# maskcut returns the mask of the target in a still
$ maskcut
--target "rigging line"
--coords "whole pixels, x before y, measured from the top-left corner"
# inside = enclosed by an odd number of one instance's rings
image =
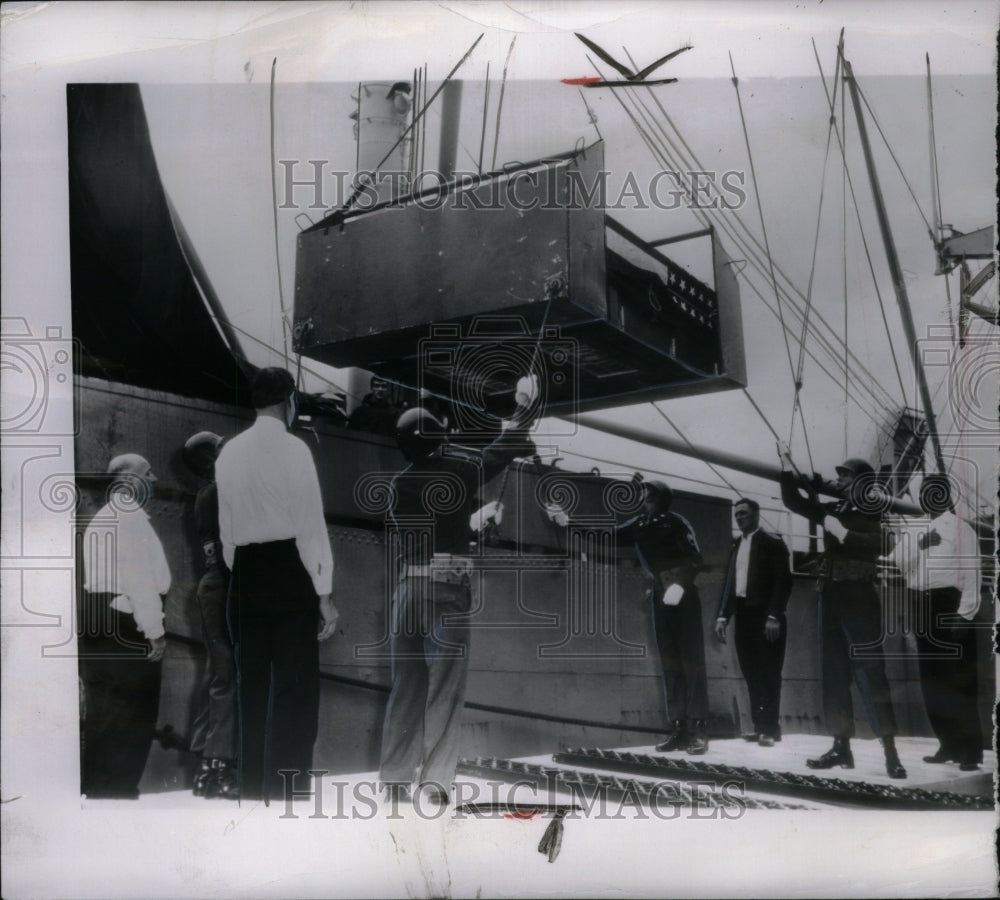
[[[646,143],[657,162],[667,166],[672,164],[662,151],[658,152],[650,137],[615,91],[615,96],[635,128]],[[775,311],[766,298],[757,288],[754,283],[744,276],[747,283],[761,300],[767,310],[777,318]],[[872,381],[857,380],[859,385],[867,388],[871,396],[871,401],[879,411],[884,411],[880,405],[880,400],[871,389],[870,385]],[[837,378],[830,370],[826,368],[816,355],[810,350],[809,355],[826,375],[836,382]],[[871,420],[877,424],[878,420],[865,408],[860,396],[852,398]],[[817,338],[819,344],[835,361],[837,357],[825,342],[825,337],[821,335]],[[720,229],[729,234],[736,243],[740,245],[740,240],[728,228],[724,220],[720,220],[719,225]],[[691,208],[698,221],[706,225],[710,223],[707,217],[699,210]],[[680,180],[679,185],[691,196],[691,190]],[[757,264],[759,271],[761,266]],[[786,330],[790,327],[786,324]]]
[[[654,401],[650,401],[650,404],[693,451],[693,446],[681,429],[678,428],[661,408]],[[741,493],[718,469],[715,465],[705,459],[701,461],[711,469],[711,470],[723,483],[726,487],[739,497]],[[769,521],[761,513],[761,519],[765,521],[772,530],[776,530],[773,524]]]
[[[416,143],[413,137],[409,138],[408,169],[408,181],[410,185],[414,185],[416,175],[415,166]],[[410,113],[410,120],[412,125],[415,116],[419,101],[419,86],[417,69],[413,69],[412,92],[413,98]]]
[[[812,290],[816,267],[825,193],[825,185],[834,125],[834,118],[832,114],[829,119],[826,147],[825,151],[817,216],[817,223],[809,278],[806,293],[806,305],[802,331],[799,340],[799,355],[796,373],[796,393],[801,389],[804,364],[804,345],[807,337],[808,321],[812,306]],[[838,85],[839,67],[839,57],[833,78],[834,90],[832,103],[835,103]],[[829,103],[831,99],[829,91],[826,86],[825,77],[820,64],[821,81]],[[813,38],[813,48],[819,65],[818,52]]]
[[[736,73],[731,53],[729,53],[732,75],[732,81],[737,98],[742,128],[746,146],[755,196],[757,204],[766,254],[768,260],[770,275],[781,324],[784,325],[784,316],[774,270],[773,261],[769,246],[758,182],[755,169]],[[792,357],[787,334],[783,327],[782,332],[791,376],[794,383],[795,377],[795,367],[792,361]]]
[[[602,463],[613,468],[636,470],[636,465],[627,465],[620,461],[599,457],[560,447],[559,452],[566,455],[588,460],[593,462]],[[719,486],[716,482],[712,482],[674,473],[642,466],[643,471],[677,480],[681,480],[705,486],[718,490]],[[761,496],[769,496],[763,492],[753,491]]]
[[[918,394],[924,406],[924,413],[935,453],[938,469],[944,473],[945,468],[940,449],[940,442],[936,427],[934,410],[931,406],[926,376],[919,353],[916,331],[903,274],[869,140],[861,106],[858,86],[853,74],[851,63],[845,60],[844,65],[846,80],[850,90],[859,133],[859,138],[868,173],[872,196],[883,241],[888,266],[891,274],[902,326],[916,377]]]
[[[361,395],[353,393],[346,388],[340,386],[326,376],[315,370],[302,365],[302,370],[316,377],[325,384],[350,397],[357,400],[361,399]],[[279,351],[273,345],[259,338],[242,328],[228,321],[227,325],[234,330],[277,355]],[[221,318],[209,312],[209,317],[218,322],[222,322]]]
[[[848,439],[849,429],[848,380],[849,367],[846,349],[849,344],[849,314],[847,282],[847,191],[849,176],[849,170],[846,159],[846,133],[841,147],[842,151],[842,283],[843,290],[844,326],[843,338],[845,348],[844,363],[844,432],[843,455],[846,459],[849,451],[849,443]],[[846,91],[841,91],[841,122],[845,123],[846,129]],[[840,133],[838,129],[838,139]]]
[[[489,72],[490,66],[488,60],[486,71],[486,78],[484,92],[484,99],[482,127],[477,171],[479,175],[482,175],[483,157],[485,146],[487,120],[489,105],[489,95],[490,91]]]
[[[796,406],[802,428],[804,441],[806,449],[807,457],[811,470],[816,471],[815,465],[811,451],[811,443],[809,437],[809,433],[804,418],[804,411],[801,403],[797,400]]]
[[[426,119],[420,120],[414,118],[413,127],[419,133],[420,153],[420,164],[418,174],[422,174],[425,170],[426,132]],[[421,98],[422,104],[421,109],[424,109],[426,105],[423,101],[426,96],[428,79],[428,64],[424,62],[421,83]]]
[[[789,429],[788,447],[792,447],[796,412],[798,412],[803,431],[810,467],[815,469],[801,402],[805,354],[805,345],[808,333],[809,317],[812,309],[813,287],[818,255],[819,240],[821,231],[826,179],[833,133],[834,117],[830,115],[823,166],[820,182],[820,191],[812,256],[806,292],[806,304],[802,322],[802,329],[799,339],[799,352],[795,375],[795,393]],[[835,99],[838,85],[839,58],[833,80]],[[821,82],[829,102],[830,94],[826,87],[825,76],[820,65]],[[813,49],[819,64],[818,52],[813,38]]]
[[[499,136],[500,132],[501,114],[502,110],[509,65],[516,40],[516,34],[515,34],[509,47],[503,70],[496,117],[493,150],[492,154],[491,171],[495,171],[497,157]]]
[[[758,238],[735,212],[732,216],[725,218],[715,211],[716,227],[727,234],[747,255],[749,261],[763,274],[763,264],[757,260],[762,258],[753,248],[763,249]],[[826,330],[825,334],[815,323],[812,330],[823,350],[836,362],[838,358],[830,343],[842,343],[839,335],[817,309],[815,318]],[[692,159],[694,167],[701,171],[705,169],[694,153],[652,89],[647,88],[663,117],[673,130],[678,140]],[[881,384],[867,369],[859,358],[848,347],[848,352],[860,372],[857,382],[876,398],[874,387],[881,388]],[[788,285],[785,295],[793,311],[801,318],[803,313],[796,307],[789,290],[805,300],[805,296],[781,267],[779,263],[774,262],[775,270]],[[656,122],[667,143],[683,162],[683,156],[663,127]],[[746,241],[735,233],[729,223],[732,218],[747,236]],[[892,396],[882,389],[889,401],[894,402]]]
[[[898,160],[881,127],[875,114],[859,84],[855,81],[858,92],[865,106],[868,110],[873,122],[902,178],[924,222],[929,232],[932,231],[932,227],[925,214]]]
[[[289,364],[288,341],[288,323],[283,294],[278,229],[278,217],[276,165],[275,130],[275,80],[277,57],[272,62],[270,78],[269,109],[270,147],[272,202],[275,258],[276,262],[278,286],[278,294],[282,331],[283,355],[286,370]]]
[[[616,98],[635,128],[652,152],[655,160],[659,163],[666,166],[672,165],[672,161],[668,159],[665,150],[654,146],[651,138],[640,124],[621,98],[618,91],[612,91]],[[861,387],[867,389],[877,410],[885,412],[880,405],[882,401],[875,395],[871,385],[877,383],[873,376],[869,374],[868,380],[856,379],[856,383]],[[771,314],[777,317],[775,311],[764,296],[748,278],[744,275],[746,282],[757,295]],[[718,223],[718,227],[732,238],[743,249],[743,243],[740,238],[733,233],[725,220],[720,217]],[[818,333],[817,342],[835,362],[837,358],[826,337]],[[818,365],[822,371],[836,383],[838,378],[809,350],[809,355]],[[879,424],[878,419],[865,409],[860,396],[853,398],[858,405],[874,423]],[[692,211],[700,222],[707,225],[709,220],[702,211],[692,207]],[[629,92],[630,99],[643,110],[648,120],[649,117],[648,108],[638,104],[635,97]],[[762,265],[752,259],[754,251],[750,250],[751,260],[757,269],[762,272]],[[692,191],[679,179],[680,186],[685,189],[689,197]],[[587,57],[599,75],[603,76],[599,68]],[[892,398],[886,392],[886,396],[892,403]],[[673,146],[672,141],[666,136],[667,141]],[[661,112],[666,114],[660,103]]]
[[[899,387],[903,406],[907,406],[907,397],[883,300],[875,272],[870,250],[861,219],[859,206],[846,155],[846,134],[842,137],[840,128],[834,119],[836,88],[836,84],[833,98],[828,94],[824,78],[823,83],[831,114],[831,120],[841,154],[843,173],[849,188],[858,223],[858,227],[872,279],[872,283],[879,303],[881,315]],[[846,128],[846,92],[841,92],[841,121]],[[844,253],[845,273],[844,284],[846,304],[846,197],[845,200],[845,224]],[[837,60],[838,68],[843,58],[841,45]],[[816,59],[822,76],[822,68],[817,52]],[[846,307],[845,309],[845,345],[846,341]]]
[[[381,167],[392,155],[401,142],[414,130],[416,125],[424,120],[425,114],[433,102],[469,57],[486,33],[481,33],[453,68],[424,105],[415,119],[403,132],[379,162],[372,169],[377,172]],[[351,194],[337,212],[342,215],[348,211],[355,203],[362,191],[360,187]]]
[[[852,398],[857,406],[872,422],[878,426],[882,424],[875,414],[878,413],[885,415],[892,408],[880,406],[876,403],[873,405],[874,413],[868,408],[859,396],[852,394]],[[829,368],[810,351],[807,351],[822,372],[830,378],[833,382],[837,384],[837,377]],[[754,291],[768,310],[774,315],[774,310],[768,305],[768,301],[758,289],[754,283],[744,278],[745,283]]]
[[[588,102],[581,88],[577,89],[587,111],[589,120],[593,126],[597,134],[598,140],[603,141],[603,138],[597,124],[597,119],[596,114],[592,111]]]
[[[931,188],[935,230],[932,234],[932,240],[935,244],[942,238],[943,222],[943,215],[941,202],[939,173],[933,107],[933,96],[929,53],[925,53],[927,73],[927,86],[929,121],[929,133],[931,172],[932,183]]]

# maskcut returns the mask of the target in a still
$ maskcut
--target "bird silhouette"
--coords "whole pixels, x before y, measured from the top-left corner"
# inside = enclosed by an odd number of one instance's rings
[[[575,33],[577,38],[582,42],[602,60],[624,76],[624,80],[611,81],[596,77],[586,77],[562,79],[562,83],[587,87],[618,87],[643,85],[650,86],[674,83],[678,79],[672,78],[647,81],[647,77],[658,68],[681,53],[693,48],[688,45],[669,53],[637,72],[633,72],[630,68],[620,63],[598,45],[581,34]]]

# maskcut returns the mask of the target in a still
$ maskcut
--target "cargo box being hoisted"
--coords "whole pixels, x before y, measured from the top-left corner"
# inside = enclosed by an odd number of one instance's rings
[[[299,234],[296,259],[295,351],[334,366],[360,366],[395,381],[447,397],[486,398],[509,391],[522,357],[542,374],[542,401],[547,414],[561,414],[745,386],[746,382],[738,290],[732,266],[711,229],[689,237],[710,240],[714,286],[704,284],[605,213],[602,190],[603,146],[599,143],[568,154],[482,176],[458,178],[425,191],[378,203],[372,190],[366,207],[328,218]],[[609,232],[622,253],[608,247]]]

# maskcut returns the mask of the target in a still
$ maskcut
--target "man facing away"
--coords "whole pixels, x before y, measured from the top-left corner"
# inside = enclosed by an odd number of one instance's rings
[[[398,550],[401,569],[390,608],[391,690],[385,713],[381,750],[380,777],[387,802],[409,801],[414,781],[431,803],[447,805],[458,759],[461,718],[468,675],[470,638],[468,624],[454,621],[470,611],[473,562],[469,557],[469,535],[502,513],[496,500],[477,510],[477,496],[481,486],[498,474],[514,459],[535,452],[526,432],[530,406],[537,395],[535,376],[526,376],[519,383],[518,410],[503,432],[483,450],[450,446],[446,424],[421,406],[404,412],[397,423],[397,442],[410,465],[393,478],[393,504],[387,517],[388,536]]]
[[[112,479],[107,503],[93,518],[84,533],[83,559],[85,576],[82,617],[78,627],[79,667],[84,686],[85,714],[83,725],[84,748],[81,763],[81,791],[89,797],[135,799],[153,738],[159,706],[162,660],[166,648],[162,597],[170,589],[171,577],[162,546],[143,508],[151,495],[156,478],[148,462],[139,454],[124,454],[111,459],[107,470]]]
[[[702,561],[694,530],[687,520],[670,510],[674,494],[669,486],[659,481],[643,482],[644,506],[640,514],[616,527],[617,539],[633,542],[640,565],[650,582],[647,593],[650,599],[655,639],[660,657],[669,730],[665,740],[655,747],[660,752],[683,750],[694,756],[707,753],[708,692],[700,598],[695,579]]]
[[[977,771],[983,759],[983,739],[978,708],[978,655],[975,629],[971,625],[980,604],[980,551],[978,537],[972,527],[955,516],[950,479],[945,475],[929,475],[922,480],[919,497],[920,505],[931,521],[911,520],[900,530],[894,548],[883,560],[897,566],[905,579],[910,607],[921,626],[916,629],[921,687],[928,719],[939,742],[938,750],[923,760],[929,763],[957,762],[962,771]]]
[[[781,538],[760,528],[760,506],[755,500],[740,498],[734,506],[734,517],[741,534],[734,543],[715,627],[716,638],[725,644],[728,621],[736,614],[735,643],[739,664],[748,688],[754,734],[745,737],[769,748],[781,738],[779,719],[782,669],[785,651],[787,628],[785,612],[792,585],[788,550]]]
[[[813,492],[804,497],[800,478],[795,471],[786,446],[778,445],[782,468],[780,480],[783,504],[791,511],[824,528],[824,561],[820,586],[821,640],[823,704],[826,727],[835,740],[831,749],[817,758],[806,760],[811,769],[854,768],[850,739],[854,734],[854,717],[850,686],[853,674],[874,731],[882,740],[887,774],[896,780],[907,776],[898,756],[894,739],[898,730],[883,658],[879,651],[883,636],[882,608],[875,584],[876,562],[882,548],[881,514],[866,502],[867,488],[873,487],[874,468],[864,460],[850,457],[837,467],[837,488],[843,499],[830,503],[821,503]]]
[[[245,798],[280,796],[284,786],[278,771],[294,771],[289,788],[306,791],[318,727],[319,685],[318,640],[325,640],[335,632],[338,613],[331,599],[333,560],[315,465],[306,443],[287,432],[296,415],[295,381],[285,369],[263,368],[252,378],[251,389],[256,415],[255,424],[225,444],[216,463],[220,534],[225,562],[231,570],[228,613],[238,672],[240,793]],[[296,775],[304,784],[296,788]]]

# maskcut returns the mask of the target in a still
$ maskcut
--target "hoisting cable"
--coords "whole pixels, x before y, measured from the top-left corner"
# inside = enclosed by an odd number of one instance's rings
[[[597,116],[592,110],[581,88],[578,88],[579,94],[584,104],[588,114],[589,122],[593,125],[599,141],[603,141],[603,138],[597,124]]]
[[[288,341],[289,325],[284,303],[282,282],[278,228],[278,215],[276,169],[275,126],[275,80],[277,57],[272,60],[270,77],[269,110],[271,178],[274,243],[277,272],[279,306],[281,321],[284,365],[287,370],[289,364]]]
[[[894,152],[885,135],[873,110],[859,85],[857,85],[858,93],[869,113],[874,124],[899,172],[902,179],[921,216],[928,231],[931,231],[932,227],[919,202]]]
[[[696,450],[682,430],[676,426],[663,410],[659,407],[655,401],[650,401],[650,404],[688,446],[692,451]],[[741,496],[741,492],[723,475],[715,465],[707,460],[702,460],[728,489],[734,493],[736,497]],[[773,524],[767,521],[762,513],[761,518],[772,530],[776,530]]]
[[[814,244],[806,293],[806,303],[802,323],[802,330],[799,337],[799,348],[797,364],[795,372],[795,389],[788,441],[788,446],[792,447],[796,412],[798,411],[802,424],[811,468],[815,468],[812,459],[808,441],[808,431],[805,427],[801,405],[801,392],[803,385],[805,346],[808,333],[809,317],[812,309],[813,287],[816,269],[825,193],[825,185],[833,133],[834,119],[832,113],[829,118],[825,152],[821,177]],[[836,96],[839,67],[839,58],[834,75],[834,97]],[[828,99],[830,95],[826,88],[825,77],[821,70],[821,80]],[[815,39],[812,46],[816,54]]]
[[[814,333],[820,346],[835,362],[838,358],[830,345],[831,340],[839,344],[843,343],[839,335],[834,331],[820,314],[816,312],[816,318],[823,327],[827,329],[832,338],[827,337],[814,326]],[[748,249],[745,241],[733,233],[727,222],[719,217],[717,227],[724,232],[742,249],[748,253],[748,261],[752,262],[757,270],[763,274],[763,265],[758,261],[760,257],[752,249]],[[881,387],[859,359],[847,348],[864,379],[856,382],[875,397],[872,385]],[[760,248],[760,242],[748,228],[739,216],[734,216],[736,222],[748,235],[749,240],[755,247]],[[774,266],[777,273],[786,281],[793,292],[805,299],[801,292],[782,270],[779,264],[775,261]],[[794,312],[802,319],[803,313],[794,304],[790,295],[786,294]],[[670,120],[655,94],[654,99],[676,132],[676,127]],[[690,149],[678,131],[679,138],[690,154]],[[701,163],[692,155],[695,167],[701,169]],[[885,391],[887,399],[892,402],[891,396]],[[668,142],[673,146],[673,142],[667,137]]]
[[[615,91],[616,98],[641,137],[650,149],[658,163],[670,165],[670,161],[665,159],[663,152],[655,147],[650,136]],[[755,284],[744,276],[748,285],[757,295],[768,310],[777,317],[776,312],[767,299],[757,288]],[[870,386],[874,381],[874,377],[866,381],[858,381],[859,386],[867,387],[878,412],[886,412],[880,405],[881,401],[875,397]],[[855,401],[863,412],[877,425],[881,424],[878,418],[865,408],[860,397],[854,397]],[[815,355],[810,349],[809,354],[823,372],[836,382],[836,378]],[[739,245],[742,241],[730,231],[724,223],[720,223],[720,227]],[[837,359],[829,346],[824,345],[826,338],[819,336],[819,343],[833,359]],[[696,210],[692,210],[700,222],[708,226],[708,219]],[[679,182],[686,190],[690,196],[691,190]],[[649,112],[643,109],[643,114],[648,118]],[[762,271],[762,266],[757,264],[758,270]],[[786,324],[785,329],[790,331],[790,327]],[[600,75],[600,70],[595,67]]]
[[[737,246],[747,252],[748,260],[763,275],[763,264],[759,261],[760,257],[747,245],[745,241],[733,232],[727,220],[717,215],[717,227],[731,238]],[[871,394],[877,405],[884,402],[875,398],[874,387],[882,387],[858,358],[848,348],[848,352],[857,366],[860,374],[856,379],[856,383]],[[646,88],[649,92],[664,118],[677,134],[678,139],[694,162],[694,166],[700,170],[704,169],[651,88]],[[814,327],[818,345],[836,361],[838,357],[830,345],[830,339]],[[737,214],[735,219],[740,228],[746,233],[751,244],[761,250],[761,243]],[[805,299],[801,292],[775,261],[774,266],[776,272],[784,279],[795,294]],[[838,344],[842,342],[839,336],[817,311],[816,318]],[[666,141],[683,161],[683,156],[660,124],[655,122]],[[659,154],[653,151],[659,163],[670,165],[669,154],[663,149]],[[630,113],[615,91],[614,94],[638,130],[634,115]],[[792,306],[793,311],[801,318],[803,313],[796,308],[790,295],[785,294]],[[700,221],[707,222],[707,218],[693,210]],[[882,389],[891,405],[895,405],[890,395]],[[810,351],[810,358],[817,359]],[[639,101],[633,98],[633,102],[638,105]],[[833,377],[829,371],[825,370],[826,374]],[[674,165],[675,170],[680,167]]]
[[[784,315],[774,271],[773,259],[770,251],[759,188],[744,113],[739,86],[731,53],[728,54],[732,73],[732,82],[737,99],[741,122],[753,183],[753,187],[757,205],[771,281],[775,296],[791,376],[794,383],[795,377],[795,367],[793,363],[787,333],[784,327]]]
[[[490,68],[488,60],[486,70],[483,106],[483,114],[480,145],[477,169],[478,174],[481,176],[483,172],[483,158],[485,146],[487,119],[489,107],[489,97],[490,91],[489,70]]]
[[[658,163],[667,166],[672,164],[664,150],[655,146],[652,137],[638,121],[635,115],[625,105],[616,91],[615,95],[626,114],[641,137],[650,149]],[[752,282],[747,277],[747,283],[760,299],[771,313],[777,317],[775,310]],[[874,377],[866,381],[858,381],[859,386],[868,388],[872,401],[881,412],[880,400],[876,398],[870,386],[874,381]],[[836,382],[836,378],[811,351],[807,351],[824,373]],[[707,227],[710,225],[709,220],[697,210],[691,209],[698,221]],[[826,340],[821,334],[817,339],[831,358],[836,359],[835,355],[830,347],[824,344]],[[739,245],[742,241],[730,231],[724,223],[720,221],[720,228],[725,232]],[[630,95],[636,105],[640,107],[640,112],[648,122],[651,118],[650,112]],[[860,397],[854,398],[859,406],[874,422],[878,422],[877,418],[865,409]],[[678,184],[686,190],[687,194],[691,196],[691,189],[678,179]],[[755,266],[759,271],[764,272],[761,264],[755,262]],[[786,323],[785,328],[786,332],[790,331],[790,327]],[[753,250],[749,252],[753,257]],[[600,75],[600,70],[595,67]],[[794,310],[800,315],[799,310]]]
[[[850,174],[846,159],[846,132],[840,149],[842,149],[842,231],[841,240],[842,260],[843,320],[843,338],[845,350],[844,359],[844,405],[843,456],[847,458],[849,451],[849,414],[848,391],[849,364],[846,349],[849,345],[849,309],[847,285],[847,190]],[[846,124],[846,90],[841,95],[841,121]],[[842,55],[838,50],[838,58],[842,59]]]
[[[379,171],[381,167],[392,155],[401,142],[407,137],[424,118],[425,114],[436,98],[450,81],[461,66],[465,63],[486,33],[481,33],[453,68],[424,105],[420,112],[408,126],[379,162],[373,167],[373,171]],[[363,191],[364,186],[359,186],[333,215],[342,217],[354,204]],[[475,158],[469,154],[474,163]]]
[[[512,39],[508,51],[503,70],[496,117],[494,141],[492,154],[491,171],[495,170],[497,157],[501,118],[508,68],[516,39],[516,34]]]
[[[622,100],[617,91],[613,93],[642,139],[646,142],[658,163],[670,166],[670,161],[665,159],[665,151],[654,146],[650,136],[636,118],[635,114],[631,112]],[[867,389],[871,395],[879,411],[884,414],[888,408],[882,409],[881,405],[882,401],[876,399],[872,387],[873,384],[878,386],[877,380],[868,373],[869,377],[864,380],[858,380],[858,385]],[[775,311],[770,305],[766,298],[757,289],[753,282],[748,279],[747,284],[758,296],[772,314],[776,315]],[[827,339],[821,335],[818,335],[818,342],[829,355],[835,360],[837,358],[832,349],[827,343]],[[881,424],[878,418],[865,408],[859,396],[855,400],[862,411],[877,425]],[[836,382],[836,378],[811,351],[808,351],[811,358],[815,360],[823,372]],[[725,232],[739,245],[742,243],[741,239],[734,235],[729,229],[726,223],[720,220],[720,228]],[[692,210],[700,222],[707,224],[707,219],[696,210]],[[665,111],[654,94],[654,98],[662,113],[669,119]],[[587,57],[598,74],[603,76],[599,68]],[[650,116],[649,111],[642,107],[643,114],[648,119]],[[818,313],[817,317],[828,329],[829,327]],[[759,263],[755,263],[758,270],[763,271],[763,267]],[[759,243],[751,232],[751,237],[759,247]],[[633,103],[640,105],[636,99],[632,97]],[[664,134],[667,141],[672,144],[668,136]],[[864,370],[864,366],[859,362],[859,368]],[[740,221],[740,225],[746,230],[746,226]],[[750,253],[752,262],[753,252],[751,249]],[[892,398],[887,394],[886,395],[891,402]],[[787,280],[787,276],[782,273],[783,277]],[[680,141],[684,142],[682,136]],[[687,190],[690,195],[690,189]],[[777,267],[780,273],[780,267]],[[691,148],[687,148],[689,152]]]
[[[884,302],[879,287],[869,246],[860,215],[860,210],[850,171],[847,164],[845,141],[842,137],[839,127],[834,122],[834,130],[836,134],[841,155],[843,169],[857,218],[859,231],[872,280],[873,286],[879,303],[880,311],[899,387],[903,406],[907,405],[906,392],[888,321]],[[841,92],[842,107],[841,120],[846,126],[846,92]],[[838,45],[838,69],[843,59],[843,44]],[[825,90],[826,86],[821,64],[817,53],[816,58]],[[827,92],[827,97],[832,117],[834,109],[835,99],[831,100]]]

